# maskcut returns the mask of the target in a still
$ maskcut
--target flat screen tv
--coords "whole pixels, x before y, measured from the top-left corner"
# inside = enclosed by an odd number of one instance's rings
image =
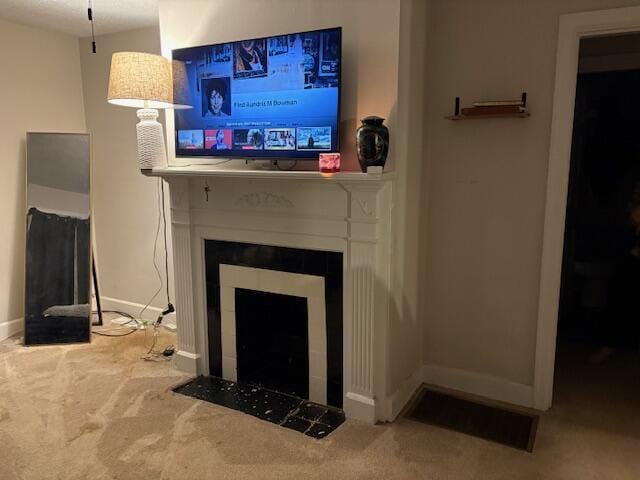
[[[174,97],[176,101],[192,108],[174,110],[176,157],[216,157],[317,159],[320,152],[339,152],[341,60],[341,28],[326,29],[174,50]]]

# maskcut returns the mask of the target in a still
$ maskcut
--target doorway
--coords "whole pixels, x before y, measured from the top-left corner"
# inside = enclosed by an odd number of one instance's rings
[[[600,393],[615,403],[616,396],[630,396],[635,386],[640,364],[640,166],[640,124],[637,114],[640,109],[640,33],[581,39],[577,79],[569,176],[558,319],[554,403],[560,401],[564,406],[576,404],[576,396],[596,406]]]
[[[559,27],[549,155],[539,291],[537,332],[532,404],[536,409],[547,410],[552,406],[556,355],[556,342],[559,312],[566,206],[567,202],[573,126],[580,41],[587,38],[619,35],[640,32],[640,6],[635,6],[560,15]]]

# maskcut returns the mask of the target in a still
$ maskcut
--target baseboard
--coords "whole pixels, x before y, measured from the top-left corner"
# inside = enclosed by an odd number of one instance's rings
[[[502,402],[529,408],[533,408],[533,386],[512,382],[508,380],[479,373],[433,365],[423,365],[422,370],[422,378],[424,383],[430,384],[471,394]]]
[[[111,297],[101,296],[101,306],[103,310],[114,310],[126,313],[137,318],[145,305]],[[157,307],[149,306],[143,314],[143,319],[151,321],[155,321],[161,313],[162,309]],[[175,329],[176,321],[174,312],[164,317],[163,324],[166,324],[169,329]]]
[[[8,338],[21,333],[24,328],[24,322],[22,318],[9,321],[0,323],[0,342]]]
[[[393,422],[400,414],[424,382],[423,375],[423,370],[421,366],[408,378],[400,386],[392,395],[386,398],[384,415],[380,420],[389,422]]]
[[[175,355],[175,365],[177,369],[184,372],[194,376],[198,374],[198,361],[200,356],[189,352],[178,350]]]
[[[377,420],[376,415],[376,400],[354,392],[348,392],[343,399],[343,409],[347,418],[352,419],[359,420],[371,425],[375,424]]]

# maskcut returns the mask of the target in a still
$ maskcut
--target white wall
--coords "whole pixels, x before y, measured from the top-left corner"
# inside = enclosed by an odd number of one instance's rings
[[[97,264],[104,309],[116,309],[137,315],[158,288],[159,282],[153,263],[153,248],[157,223],[157,179],[145,177],[140,173],[137,160],[136,125],[136,109],[110,105],[106,99],[112,52],[122,51],[161,52],[158,28],[147,28],[97,37],[97,54],[91,54],[90,38],[80,39],[80,45],[85,111],[88,129],[93,137],[93,206]],[[157,315],[157,309],[166,308],[166,295],[163,291],[152,303],[156,308],[148,312],[150,319]],[[161,233],[156,259],[164,279],[164,253]],[[169,231],[170,292],[173,300],[172,268]],[[167,207],[167,222],[170,223],[170,212]]]
[[[421,176],[425,165],[424,142],[424,92],[426,59],[424,53],[426,42],[425,18],[427,14],[426,3],[422,0],[402,0],[400,4],[399,37],[397,48],[399,53],[397,100],[395,106],[398,127],[391,141],[396,143],[395,153],[397,157],[395,168],[397,176],[394,187],[393,208],[394,234],[392,248],[392,281],[393,287],[388,344],[390,360],[390,374],[387,384],[387,393],[391,394],[403,385],[422,364],[422,342],[424,322],[424,314],[422,302],[424,278],[425,272],[422,266],[426,240],[425,235],[419,228],[426,200],[426,190],[421,183]]]
[[[3,173],[3,186],[0,190],[0,215],[4,221],[4,227],[0,231],[0,324],[0,339],[16,332],[23,327],[19,320],[23,317],[24,307],[25,220],[25,140],[27,131],[62,132],[84,132],[85,128],[79,55],[77,39],[71,36],[45,31],[0,20],[0,58],[2,65],[0,80],[0,163]]]
[[[53,213],[60,215],[72,216],[82,218],[88,218],[90,199],[89,194],[73,192],[32,183],[29,186],[27,196],[27,204],[28,208],[35,207],[44,212]]]
[[[534,2],[506,0],[430,0],[428,18],[426,102],[427,119],[426,123],[428,168],[421,181],[429,190],[421,229],[426,235],[426,262],[427,280],[423,290],[426,312],[424,355],[425,363],[457,371],[494,377],[499,382],[530,386],[533,382],[539,283],[549,141],[559,14],[635,5],[633,0],[547,0]],[[474,100],[518,97],[523,90],[528,92],[531,117],[527,119],[498,119],[452,122],[442,118],[452,113],[454,97],[461,96],[463,106]]]

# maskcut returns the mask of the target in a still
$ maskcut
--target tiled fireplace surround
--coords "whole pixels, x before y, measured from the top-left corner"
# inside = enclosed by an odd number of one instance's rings
[[[307,322],[308,338],[309,384],[309,400],[322,404],[342,408],[343,344],[343,296],[342,279],[343,259],[341,253],[298,249],[245,243],[205,240],[205,248],[208,345],[210,373],[228,380],[237,381],[236,322],[236,311],[241,311],[240,304],[236,310],[236,290],[241,289],[305,298],[307,306],[307,318],[298,320]],[[257,321],[279,320],[266,313],[255,312],[249,304],[243,309],[259,317]]]
[[[178,335],[177,367],[184,371],[201,375],[221,375],[227,379],[235,379],[234,317],[233,288],[240,288],[307,297],[309,324],[309,394],[311,401],[336,403],[336,377],[330,370],[341,364],[342,406],[347,416],[372,423],[389,418],[386,384],[388,373],[387,346],[390,265],[391,175],[338,174],[328,178],[308,173],[286,175],[221,175],[203,168],[166,168],[152,173],[166,179],[170,186]],[[206,244],[208,240],[258,246],[287,247],[278,250],[286,253],[288,249],[342,253],[342,362],[327,361],[327,344],[335,343],[337,335],[327,325],[328,311],[324,297],[327,279],[319,275],[282,271],[272,267],[266,269],[220,262],[220,336],[212,330],[207,294]],[[219,370],[216,358],[210,358],[210,349],[221,361]]]

